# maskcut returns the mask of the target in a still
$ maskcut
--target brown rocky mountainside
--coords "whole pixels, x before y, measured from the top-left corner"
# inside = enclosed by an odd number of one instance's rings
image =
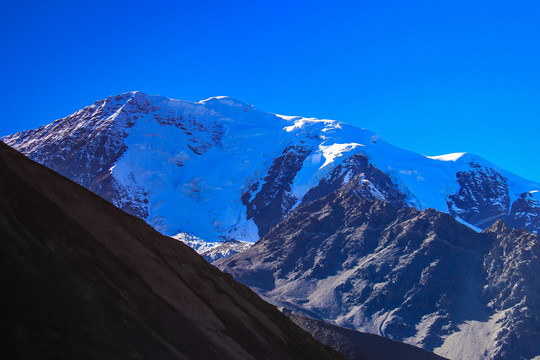
[[[262,300],[248,288],[222,273],[185,245],[155,231],[142,220],[126,214],[96,195],[0,143],[0,285],[0,307],[2,344],[0,358],[9,359],[341,359],[341,354],[319,343],[271,305]]]

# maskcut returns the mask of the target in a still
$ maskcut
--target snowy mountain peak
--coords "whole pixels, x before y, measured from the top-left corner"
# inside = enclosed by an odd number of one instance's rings
[[[303,201],[305,195],[311,200],[357,177],[365,185],[360,193],[372,196],[381,191],[384,196],[420,209],[432,208],[449,213],[476,227],[485,228],[498,219],[506,218],[533,231],[540,226],[540,209],[535,197],[522,197],[524,193],[540,189],[540,185],[518,177],[474,155],[462,153],[428,157],[395,147],[370,131],[333,120],[280,115],[260,111],[253,106],[229,97],[219,96],[196,102],[182,101],[135,91],[112,96],[41,128],[8,136],[3,139],[7,144],[103,196],[124,210],[141,217],[165,234],[190,233],[204,240],[213,242],[228,239],[255,241]]]

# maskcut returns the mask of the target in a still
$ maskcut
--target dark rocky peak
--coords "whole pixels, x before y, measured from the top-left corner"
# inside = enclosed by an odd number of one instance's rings
[[[351,181],[351,187],[354,187],[358,195],[370,199],[377,199],[389,201],[389,202],[403,204],[405,197],[401,192],[399,192],[389,176],[372,165],[366,156],[356,154],[349,157],[334,168],[331,173],[320,180],[318,185],[310,189],[305,195],[302,200],[303,203],[312,201],[322,197],[338,189]]]
[[[126,139],[134,130],[135,125],[142,121],[151,123],[155,122],[164,127],[172,126],[179,129],[177,136],[195,155],[201,155],[220,142],[222,134],[221,126],[214,121],[202,121],[190,112],[184,113],[183,106],[168,106],[171,100],[161,96],[150,96],[140,92],[129,92],[107,98],[83,109],[63,119],[58,120],[51,124],[32,131],[18,133],[4,138],[5,143],[17,148],[34,160],[58,172],[108,200],[123,210],[144,219],[149,216],[148,199],[148,189],[144,189],[135,182],[128,187],[121,184],[112,174],[111,170],[127,150]],[[154,129],[148,130],[142,129],[136,135],[142,137],[153,136]]]
[[[387,314],[387,320],[379,325],[380,334],[399,340],[415,335],[414,325],[421,323],[423,317],[429,315],[440,318],[422,338],[421,344],[432,349],[441,342],[441,328],[452,329],[455,322],[452,318],[453,304],[461,300],[459,295],[467,290],[445,270],[454,266],[456,272],[465,276],[473,260],[466,249],[471,248],[468,236],[472,231],[449,217],[438,217],[434,211],[419,212],[410,208],[399,208],[384,201],[359,198],[353,192],[341,190],[295,209],[290,215],[250,249],[229,259],[217,261],[218,266],[243,282],[259,290],[277,304],[290,307],[319,318],[334,321],[340,316],[340,326],[370,326],[367,319],[381,313]],[[441,300],[441,294],[451,298],[445,302]],[[434,225],[433,221],[450,223]]]
[[[484,167],[472,161],[469,165],[470,169],[466,171],[460,171],[456,173],[456,178],[460,187],[457,193],[449,195],[447,201],[449,212],[452,216],[460,218],[468,223],[483,229],[489,226],[495,221],[504,217],[509,213],[510,207],[510,200],[507,179],[491,167]]]
[[[514,228],[522,228],[537,233],[540,229],[540,201],[538,197],[538,192],[534,192],[526,192],[520,195],[518,199],[513,203],[509,214],[505,217],[505,221]]]
[[[489,227],[483,230],[482,233],[489,233],[497,235],[504,236],[509,235],[512,230],[512,228],[505,223],[505,221],[499,219]]]
[[[3,138],[7,145],[16,147],[32,159],[43,164],[107,199],[122,209],[142,218],[148,215],[147,205],[145,201],[145,192],[141,189],[136,189],[128,194],[111,175],[111,169],[127,150],[124,140],[128,135],[129,129],[133,127],[140,115],[140,109],[149,105],[145,103],[146,95],[139,93],[125,93],[96,103],[81,110],[65,118],[56,121],[31,133],[23,132]]]

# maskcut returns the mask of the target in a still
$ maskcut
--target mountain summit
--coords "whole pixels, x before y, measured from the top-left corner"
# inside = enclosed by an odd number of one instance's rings
[[[197,102],[182,101],[136,92],[130,92],[105,99],[45,126],[5,137],[3,141],[35,160],[57,171],[107,199],[120,208],[145,220],[167,236],[181,233],[210,242],[233,240],[256,241],[300,204],[320,198],[357,176],[362,177],[364,195],[421,209],[433,208],[450,214],[473,228],[484,229],[501,218],[510,225],[538,232],[540,225],[539,184],[516,176],[476,156],[462,153],[428,157],[393,146],[370,131],[333,120],[278,115],[261,111],[250,105],[228,97],[215,97]]]

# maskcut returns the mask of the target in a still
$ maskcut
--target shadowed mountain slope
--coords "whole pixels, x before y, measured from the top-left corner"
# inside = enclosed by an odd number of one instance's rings
[[[191,249],[178,241],[160,234],[138,218],[128,215],[96,195],[0,143],[0,285],[0,306],[2,346],[0,350],[0,358],[7,359],[319,359],[341,359],[337,352],[320,344],[272,306],[262,300],[248,288],[209,264]]]

